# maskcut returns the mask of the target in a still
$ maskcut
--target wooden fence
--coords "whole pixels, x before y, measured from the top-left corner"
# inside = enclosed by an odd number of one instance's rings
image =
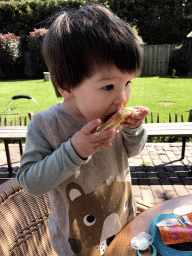
[[[188,120],[184,120],[184,118],[183,114],[179,115],[176,112],[175,114],[169,113],[168,123],[169,122],[185,122],[189,121],[189,117]],[[158,112],[155,116],[151,111],[150,115],[149,115],[145,117],[145,121],[143,122],[148,123],[160,123],[160,115]]]
[[[14,118],[15,117],[0,115],[0,126],[27,126],[32,118],[34,113],[30,112],[25,116],[18,116]]]
[[[176,113],[172,115],[172,113],[169,113],[168,123],[169,122],[192,122],[192,109],[190,109],[188,118],[186,119],[188,120],[184,120],[184,118],[183,114],[179,115]],[[145,121],[143,122],[148,123],[160,123],[160,116],[158,112],[156,116],[154,116],[154,115],[151,111],[150,115],[149,115],[145,117]]]
[[[143,77],[156,75],[161,76],[168,75],[169,61],[172,55],[176,45],[170,45],[166,44],[164,45],[145,45],[144,48],[144,52],[143,61],[141,67],[141,76],[145,76]]]
[[[170,59],[173,53],[174,49],[176,45],[172,45],[166,44],[164,45],[144,45],[144,53],[143,60],[141,66],[141,76],[145,77],[157,75],[158,76],[163,76],[168,74],[169,62]],[[33,78],[34,76],[32,69],[32,65],[31,65],[29,52],[24,53],[24,71],[25,75],[29,78]],[[1,69],[0,71],[0,77],[2,76]],[[43,72],[42,74],[42,79],[43,77]]]

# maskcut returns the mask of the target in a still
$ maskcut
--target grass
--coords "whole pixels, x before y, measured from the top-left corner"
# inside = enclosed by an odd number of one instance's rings
[[[182,113],[184,117],[184,121],[188,121],[189,112],[192,107],[191,101],[192,87],[192,79],[177,79],[153,77],[149,77],[147,78],[137,78],[132,81],[132,94],[128,106],[141,105],[148,107],[153,114],[154,118],[154,122],[156,122],[156,117],[158,112],[160,115],[160,122],[169,122],[169,113],[172,113],[172,120],[176,112],[178,115],[178,122]],[[61,98],[57,98],[52,85],[51,82],[44,82],[44,80],[26,80],[24,81],[0,81],[0,113],[6,114],[5,108],[10,99],[15,95],[22,94],[30,95],[32,97],[39,103],[41,111],[46,109],[57,102],[62,100]],[[26,113],[32,111],[36,112],[38,109],[37,105],[31,100],[21,99],[23,100],[19,100],[11,101],[9,105],[10,108],[16,108],[10,112],[12,117],[13,117],[14,112],[19,113]],[[17,106],[16,103],[21,103],[21,107]],[[149,117],[147,122],[151,122]]]
[[[185,123],[188,120],[189,112],[192,107],[191,99],[192,91],[192,79],[174,79],[168,78],[151,77],[147,78],[136,78],[132,83],[132,93],[131,98],[128,105],[130,106],[139,105],[143,105],[149,108],[155,118],[154,117],[154,122],[156,122],[157,112],[160,116],[160,122],[169,122],[169,113],[173,114],[172,115],[172,121],[174,121],[173,117],[176,112],[178,116],[178,121],[180,121],[181,114],[183,114]]]
[[[6,81],[0,82],[0,113],[3,114],[2,117],[8,117],[8,119],[15,119],[16,116],[24,116],[31,111],[35,113],[39,111],[39,106],[32,100],[24,99],[10,100],[15,95],[29,95],[36,100],[40,107],[40,110],[44,110],[57,102],[63,100],[56,97],[53,86],[51,82],[44,82],[44,80],[25,80],[23,81]],[[8,109],[13,109],[9,113],[9,115],[4,115],[7,114],[5,109],[8,103]]]

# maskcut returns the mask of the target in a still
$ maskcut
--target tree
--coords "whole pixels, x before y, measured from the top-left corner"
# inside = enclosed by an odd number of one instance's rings
[[[145,43],[150,44],[168,44],[181,43],[186,37],[192,29],[192,0],[92,0],[95,2],[100,2],[108,7],[119,17],[125,20],[134,26],[136,26]],[[21,36],[25,36],[35,28],[43,27],[48,28],[52,19],[48,19],[63,9],[67,10],[81,5],[86,2],[91,2],[88,0],[30,0],[32,1],[10,2],[0,2],[0,33],[5,34],[9,32]]]
[[[109,5],[114,12],[116,12],[119,17],[127,20],[130,24],[138,26],[139,33],[142,37],[145,43],[150,44],[170,44],[179,43],[183,41],[187,34],[191,31],[192,27],[192,5],[191,1],[187,0],[128,0],[113,0]]]

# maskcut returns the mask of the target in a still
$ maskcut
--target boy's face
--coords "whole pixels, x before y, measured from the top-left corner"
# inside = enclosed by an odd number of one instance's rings
[[[79,86],[73,89],[71,94],[74,106],[72,116],[76,117],[84,123],[87,123],[95,119],[100,118],[103,124],[108,116],[114,114],[118,110],[124,108],[128,102],[131,94],[131,89],[130,82],[134,77],[134,73],[122,72],[115,66],[105,66],[100,68],[96,68],[92,76],[83,80]]]

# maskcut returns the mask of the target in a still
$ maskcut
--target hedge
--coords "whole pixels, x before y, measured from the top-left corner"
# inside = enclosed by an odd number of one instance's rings
[[[41,1],[37,0],[31,0],[33,1],[11,2],[0,2],[0,33],[5,34],[9,32],[19,36],[28,36],[30,32],[34,30],[34,28],[48,28],[52,22],[52,18],[56,15],[62,10],[66,10],[72,8],[77,8],[86,1],[80,0],[73,1],[71,0],[45,0]],[[101,0],[97,2],[102,2]]]
[[[15,76],[17,72],[17,66],[18,62],[17,62],[19,55],[19,47],[20,37],[16,36],[12,33],[7,33],[9,34],[0,34],[0,73],[1,77],[6,77],[7,75],[10,77],[15,77]]]
[[[36,0],[31,1],[13,2],[0,2],[0,34],[2,39],[8,35],[12,35],[13,37],[18,39],[15,50],[18,52],[17,57],[14,57],[10,48],[3,43],[3,40],[0,41],[0,78],[25,78],[26,76],[29,78],[43,78],[43,72],[48,71],[42,53],[42,45],[43,37],[47,29],[56,17],[61,11],[76,8],[85,3],[87,1],[81,0]],[[99,2],[106,5],[105,1],[96,1],[94,2]],[[10,45],[11,40],[8,40]]]
[[[13,77],[16,78],[43,78],[43,72],[48,71],[42,53],[42,45],[43,35],[39,35],[43,32],[43,34],[56,17],[61,11],[76,8],[85,3],[85,0],[40,0],[30,0],[32,1],[12,2],[0,2],[0,79]],[[18,52],[16,57],[8,44],[12,44],[13,39],[11,39],[10,35],[17,40],[14,50]],[[7,41],[5,44],[5,37]],[[97,1],[101,3],[103,1]]]
[[[42,70],[46,72],[46,67],[43,58],[41,61],[42,54],[38,45],[38,40],[34,40],[32,45],[29,36],[32,31],[43,28],[47,29],[60,11],[67,10],[73,8],[77,8],[86,2],[85,0],[30,0],[32,1],[13,2],[4,2],[0,1],[0,34],[4,35],[8,35],[20,36],[20,44],[17,43],[17,51],[20,51],[16,59],[13,55],[13,53],[8,46],[5,47],[1,41],[0,46],[0,78],[2,78],[2,73],[5,77],[16,76],[23,79],[26,67],[25,63],[26,53],[30,56],[31,64],[33,68],[32,72],[28,76],[35,78],[42,76]],[[140,15],[142,12],[142,5],[134,6],[135,2],[134,1],[110,0],[94,0],[92,1],[102,3],[108,7],[121,18],[126,20],[133,25],[137,25]],[[187,62],[186,58],[187,52],[187,43],[181,47],[182,48],[175,51],[173,57],[170,62],[170,71],[172,68],[176,69],[177,73],[185,75],[187,68],[186,69]],[[187,26],[191,29],[192,20],[191,16],[187,16]],[[158,29],[154,27],[153,38],[157,38],[156,32],[159,33]],[[140,31],[141,36],[146,30],[142,31],[142,29],[137,27]],[[36,52],[36,54],[31,55],[29,51]],[[185,29],[180,30],[185,34]],[[141,22],[147,24],[146,20]],[[38,55],[38,59],[34,60],[35,59]],[[164,36],[167,41],[166,35]],[[150,22],[151,25],[154,22]],[[142,2],[144,3],[148,0]]]
[[[30,32],[30,34],[28,38],[28,45],[30,61],[31,66],[31,70],[33,77],[38,78],[42,78],[43,72],[44,72],[48,71],[47,66],[46,66],[42,50],[43,39],[48,30],[44,28],[39,28],[41,29],[34,29],[34,31],[32,32]]]
[[[0,78],[23,78],[27,77],[34,78],[38,79],[43,77],[43,72],[48,71],[43,55],[42,48],[43,38],[47,31],[44,27],[39,29],[34,29],[34,31],[30,32],[28,37],[20,37],[16,36],[12,33],[4,34],[0,34]]]

